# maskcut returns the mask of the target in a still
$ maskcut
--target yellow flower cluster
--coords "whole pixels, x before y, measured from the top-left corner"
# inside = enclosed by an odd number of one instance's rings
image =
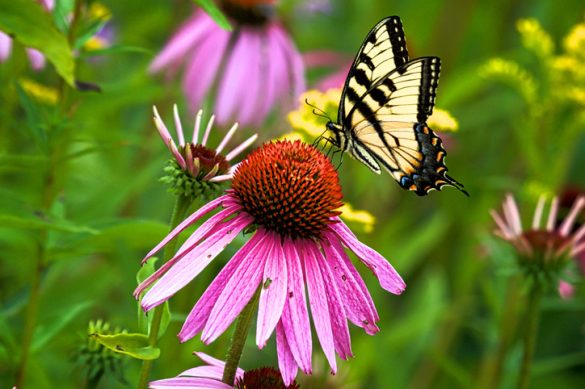
[[[364,232],[368,233],[372,232],[376,221],[375,217],[367,211],[363,210],[357,210],[353,209],[349,203],[346,203],[338,210],[342,212],[341,216],[345,221],[359,224],[362,227]]]
[[[537,20],[532,19],[522,19],[517,22],[517,28],[521,36],[523,46],[534,53],[540,60],[540,65],[547,76],[539,80],[516,62],[499,58],[493,58],[479,70],[483,76],[494,78],[507,82],[519,91],[528,105],[542,112],[547,103],[547,99],[553,99],[557,101],[567,101],[581,106],[585,105],[585,23],[580,23],[573,27],[563,40],[563,52],[557,55],[555,45],[552,38],[542,27]],[[550,95],[546,95],[546,91],[550,91]]]
[[[299,98],[299,108],[293,111],[288,114],[288,120],[294,130],[301,133],[301,138],[307,135],[313,138],[320,136],[326,130],[326,124],[329,120],[326,116],[334,120],[337,116],[338,105],[341,97],[341,89],[335,88],[324,92],[313,89],[302,94]]]
[[[111,12],[109,8],[108,8],[103,4],[99,2],[92,2],[88,10],[88,15],[89,15],[91,19],[105,21],[109,20],[111,17]]]

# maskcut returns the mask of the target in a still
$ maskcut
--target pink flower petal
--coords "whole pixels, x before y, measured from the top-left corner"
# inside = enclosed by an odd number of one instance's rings
[[[142,262],[144,262],[150,258],[170,241],[196,221],[200,218],[214,209],[222,205],[225,201],[230,199],[231,195],[224,195],[220,197],[209,202],[200,208],[182,222],[176,227],[154,248],[146,255]]]
[[[205,38],[205,35],[213,25],[213,20],[203,12],[199,10],[183,24],[153,61],[149,67],[149,72],[154,73],[159,71],[169,66],[177,67],[177,64],[183,61],[187,52],[189,52],[200,40]]]
[[[26,48],[26,52],[30,62],[31,62],[31,67],[35,70],[39,70],[43,68],[45,64],[45,58],[43,54],[39,51],[35,49],[30,48]]]
[[[182,387],[194,389],[192,388],[208,389],[206,388],[215,389],[215,388],[222,389],[233,389],[233,386],[224,383],[215,379],[211,378],[189,377],[175,377],[173,378],[165,379],[161,380],[153,381],[149,383],[149,388],[156,389],[170,389]]]
[[[245,32],[248,36],[247,47],[247,52],[251,54],[246,57],[247,62],[243,62],[239,65],[246,70],[246,82],[241,86],[246,89],[247,97],[239,101],[238,108],[235,118],[241,123],[257,125],[264,119],[257,114],[261,106],[269,104],[261,90],[261,86],[265,85],[266,70],[266,61],[271,59],[264,55],[261,50],[262,39],[265,32],[252,29]],[[244,35],[244,31],[240,32]]]
[[[141,303],[142,307],[147,311],[165,301],[197,276],[217,255],[224,250],[227,245],[236,238],[240,231],[250,224],[251,217],[244,215],[239,216],[226,222],[209,237],[172,266],[144,296]]]
[[[11,53],[12,43],[12,39],[6,34],[2,32],[0,32],[0,62],[2,62],[6,60],[10,54]]]
[[[209,344],[223,333],[240,313],[255,293],[262,279],[262,275],[265,266],[266,258],[270,256],[275,243],[270,235],[266,235],[254,254],[255,255],[249,255],[247,260],[238,267],[228,281],[224,289],[219,296],[210,314],[207,322],[202,332],[201,339],[205,344]]]
[[[338,285],[341,297],[344,303],[345,311],[349,320],[356,325],[365,329],[366,333],[372,335],[378,332],[379,328],[375,324],[379,319],[374,303],[364,282],[340,244],[337,237],[331,233],[324,233],[324,241],[322,245],[327,259],[333,272]]]
[[[271,335],[280,319],[282,314],[287,294],[287,269],[282,246],[276,243],[271,254],[266,260],[259,302],[256,338],[256,344],[260,349],[264,347],[268,339]],[[280,238],[276,235],[271,238],[277,242]]]
[[[211,366],[221,367],[222,371],[222,375],[223,374],[223,370],[225,367],[225,362],[206,354],[202,352],[194,352],[194,354],[198,356],[202,361]],[[244,370],[240,368],[237,368],[236,373],[236,378],[241,378],[244,374]]]
[[[259,52],[250,52],[250,43],[254,39],[246,30],[242,30],[233,47],[226,64],[224,73],[221,78],[217,94],[215,111],[219,123],[227,123],[236,113],[242,102],[252,97],[248,96],[249,84],[260,82],[258,79],[253,80],[248,78],[248,68],[249,64],[254,62]],[[243,125],[248,125],[239,118],[238,121]]]
[[[332,327],[325,286],[321,270],[324,260],[319,250],[312,241],[304,241],[304,267],[309,295],[309,301],[314,324],[321,346],[333,372],[336,372],[336,363]]]
[[[334,348],[339,355],[344,360],[352,356],[350,335],[345,312],[337,285],[337,281],[335,278],[327,260],[323,256],[320,251],[316,250],[316,257],[320,256],[319,261],[319,265],[326,290],[325,295],[327,299],[330,316],[332,332],[333,332]]]
[[[183,82],[183,88],[188,99],[192,107],[196,109],[201,108],[204,97],[218,76],[217,73],[222,59],[225,55],[226,48],[230,37],[230,33],[216,26],[207,32],[208,35],[198,47],[194,50],[186,67],[186,71]]]
[[[178,375],[180,377],[193,377],[212,378],[221,381],[223,376],[224,366],[198,366],[187,370],[183,372]]]
[[[307,374],[312,374],[311,360],[312,342],[310,323],[306,304],[305,287],[302,275],[302,270],[301,261],[295,244],[290,239],[286,238],[283,245],[284,253],[287,265],[287,279],[288,283],[287,300],[284,307],[281,319],[283,329],[286,333],[287,343],[290,350],[298,366]]]
[[[288,97],[291,102],[295,102],[297,97],[305,90],[304,65],[302,57],[298,50],[295,46],[294,43],[284,29],[279,25],[278,25],[276,37],[279,39],[284,52],[287,54],[288,58],[287,76],[291,83],[291,89]]]
[[[258,245],[262,244],[265,236],[264,232],[260,230],[248,241],[244,245],[229,261],[212,282],[205,291],[187,317],[178,336],[182,343],[190,339],[203,329],[216,302],[220,294],[225,288],[229,280],[233,278],[234,272],[240,267],[243,262],[249,261],[249,255],[255,255]]]
[[[343,242],[345,246],[355,253],[362,262],[372,270],[378,279],[382,288],[394,294],[401,294],[404,290],[406,286],[402,279],[392,266],[388,263],[386,259],[374,250],[360,242],[351,231],[338,217],[334,219],[339,222],[328,225],[338,236]]]
[[[298,372],[298,368],[294,358],[289,347],[283,326],[281,322],[279,322],[276,329],[276,338],[278,361],[279,369],[282,375],[283,381],[286,386],[290,385],[294,380]]]

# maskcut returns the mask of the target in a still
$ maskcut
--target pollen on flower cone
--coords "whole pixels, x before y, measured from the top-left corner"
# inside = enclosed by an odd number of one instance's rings
[[[318,236],[330,222],[330,218],[339,215],[338,208],[342,206],[342,194],[337,173],[328,158],[315,148],[300,141],[279,141],[272,143],[266,143],[247,157],[240,165],[234,175],[232,187],[242,206],[254,219],[255,223],[284,237],[299,238],[313,238]]]

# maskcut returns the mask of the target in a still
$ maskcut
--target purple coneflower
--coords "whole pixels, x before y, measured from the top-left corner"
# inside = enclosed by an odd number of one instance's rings
[[[298,389],[298,385],[295,383],[285,387],[279,372],[275,369],[267,367],[246,371],[240,368],[237,368],[233,385],[229,385],[223,382],[222,379],[225,367],[225,362],[212,357],[204,353],[198,352],[193,353],[208,365],[187,369],[176,377],[150,382],[149,387],[155,389],[192,388],[194,389],[205,388],[231,389],[235,387],[239,389],[252,388],[293,389]]]
[[[204,98],[213,88],[216,92],[214,109],[219,124],[225,124],[236,118],[242,125],[258,125],[263,122],[270,110],[278,103],[289,109],[294,103],[296,98],[304,89],[304,68],[302,59],[292,40],[282,25],[264,12],[272,6],[266,1],[247,1],[223,0],[220,4],[225,14],[229,16],[234,28],[232,32],[221,29],[203,10],[197,10],[178,30],[150,66],[150,71],[157,72],[164,70],[171,74],[184,66],[183,88],[191,106],[200,108]]]
[[[279,365],[285,384],[291,384],[299,369],[310,375],[312,342],[305,291],[308,290],[308,299],[317,336],[334,374],[336,370],[335,352],[344,360],[352,355],[347,319],[372,335],[379,330],[375,323],[380,319],[364,282],[347,255],[347,247],[376,275],[383,289],[398,295],[406,288],[404,282],[391,265],[377,252],[360,242],[339,217],[338,208],[343,205],[338,175],[328,158],[313,147],[298,141],[280,141],[265,144],[243,160],[234,173],[231,189],[224,195],[210,202],[187,218],[146,256],[147,260],[182,231],[209,212],[221,207],[221,211],[208,219],[188,238],[173,258],[135,289],[135,297],[151,286],[142,299],[143,309],[148,310],[164,302],[193,279],[242,231],[254,231],[241,249],[236,253],[206,290],[188,316],[179,334],[183,342],[202,332],[202,341],[207,344],[219,337],[230,325],[260,288],[256,337],[256,344],[262,349],[275,329]]]
[[[491,214],[498,227],[495,232],[499,236],[508,241],[514,246],[519,255],[520,264],[530,273],[537,273],[543,271],[557,271],[563,268],[568,262],[570,258],[575,258],[585,250],[585,226],[581,226],[577,231],[571,232],[575,220],[585,205],[585,197],[579,197],[574,203],[567,216],[557,228],[556,224],[558,209],[558,198],[553,198],[545,227],[540,227],[546,199],[541,195],[535,210],[531,227],[525,230],[523,228],[518,207],[512,195],[507,195],[502,207],[503,211],[502,215],[492,210]],[[561,287],[566,289],[566,285]]]
[[[162,139],[174,158],[167,170],[168,176],[163,180],[171,184],[173,192],[190,196],[197,196],[206,192],[212,184],[232,179],[237,164],[230,167],[230,161],[253,143],[257,138],[256,134],[250,137],[224,156],[223,151],[227,144],[235,133],[238,127],[238,123],[234,123],[216,149],[207,148],[207,143],[214,121],[214,115],[210,118],[200,141],[202,113],[201,109],[196,116],[191,143],[186,141],[177,107],[175,104],[173,108],[175,126],[178,139],[178,146],[174,141],[167,127],[162,120],[156,108],[153,107],[155,124]]]
[[[35,49],[31,48],[26,48],[25,50],[29,59],[31,66],[34,70],[39,70],[43,68],[45,64],[45,58],[43,54],[39,51]],[[0,31],[0,62],[6,61],[10,54],[12,49],[12,39],[6,34]],[[54,7],[54,0],[37,0],[47,11],[51,11]]]

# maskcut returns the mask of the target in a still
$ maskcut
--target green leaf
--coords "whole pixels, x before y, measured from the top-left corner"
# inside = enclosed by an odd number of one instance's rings
[[[21,105],[25,112],[26,116],[27,127],[29,128],[35,141],[41,150],[46,153],[48,150],[48,137],[46,128],[43,124],[42,113],[38,106],[28,95],[19,84],[15,82],[15,88]]]
[[[224,14],[220,11],[212,0],[193,0],[198,5],[223,29],[228,31],[232,31],[232,27],[227,19]]]
[[[94,302],[86,301],[78,304],[72,307],[67,307],[59,314],[55,316],[55,320],[51,321],[49,326],[45,326],[39,325],[36,330],[33,338],[32,347],[33,353],[41,349],[52,339],[56,336],[74,319],[83,311],[90,307]]]
[[[101,344],[111,350],[118,353],[127,355],[140,360],[152,360],[157,359],[160,355],[160,349],[152,347],[148,345],[148,336],[144,334],[140,333],[108,335],[103,335],[96,333],[89,335]]]
[[[29,217],[25,217],[9,214],[0,214],[0,227],[27,229],[46,229],[66,232],[75,233],[88,233],[94,235],[100,234],[98,230],[82,225],[78,225],[73,222],[65,220],[51,220],[46,215],[42,218],[33,216]]]
[[[66,81],[69,85],[74,86],[74,61],[72,51],[66,37],[55,26],[51,16],[38,2],[29,0],[0,0],[0,30],[6,32],[25,46],[37,49],[44,54],[49,61],[55,66],[56,70]]]

